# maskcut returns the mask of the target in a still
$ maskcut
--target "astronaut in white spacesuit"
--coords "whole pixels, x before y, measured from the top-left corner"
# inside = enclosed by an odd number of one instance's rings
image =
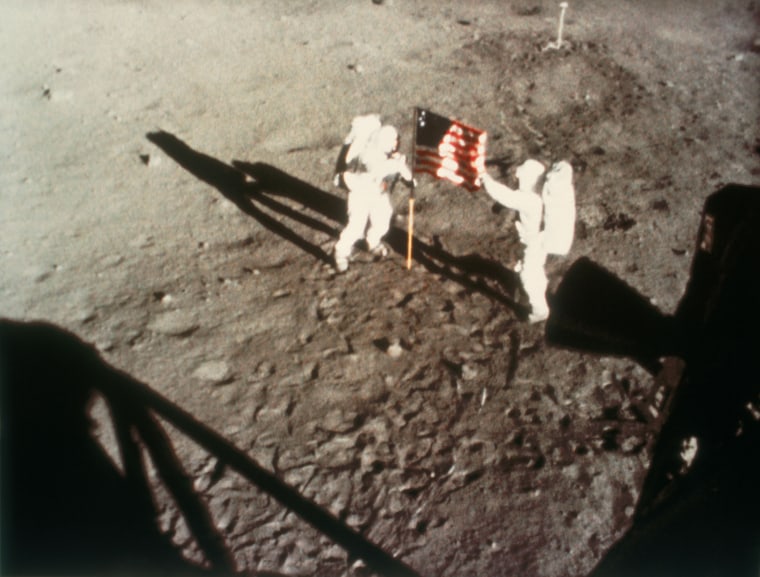
[[[564,255],[568,253],[573,242],[576,212],[574,187],[572,181],[572,166],[566,161],[555,163],[547,174],[543,164],[530,158],[517,168],[515,174],[518,180],[518,189],[514,190],[496,181],[485,171],[480,177],[480,182],[487,193],[501,205],[519,212],[519,220],[515,225],[524,248],[523,258],[515,267],[531,307],[529,322],[540,322],[548,317],[549,309],[546,297],[548,282],[545,270],[547,254]]]
[[[347,201],[347,211],[348,221],[334,248],[335,267],[340,272],[346,271],[355,242],[365,238],[369,252],[386,257],[388,250],[381,241],[390,228],[393,211],[390,192],[394,181],[399,177],[411,185],[413,181],[411,170],[407,165],[405,156],[398,153],[399,138],[397,130],[391,125],[382,125],[378,115],[357,116],[353,121],[351,131],[345,140],[336,171],[335,184],[344,186],[348,190]]]

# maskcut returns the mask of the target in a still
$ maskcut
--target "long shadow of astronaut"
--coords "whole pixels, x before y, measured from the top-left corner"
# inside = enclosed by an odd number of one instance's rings
[[[757,577],[760,573],[760,391],[757,360],[760,349],[760,309],[757,305],[760,283],[756,268],[760,251],[760,187],[731,184],[710,195],[704,205],[689,281],[674,315],[663,315],[644,297],[589,259],[579,259],[570,267],[557,290],[545,330],[548,344],[634,358],[656,375],[653,393],[665,393],[660,415],[652,424],[659,429],[629,531],[612,547],[588,577],[713,577]]]
[[[271,474],[222,437],[143,384],[106,364],[93,348],[66,331],[49,324],[0,320],[0,499],[1,575],[124,575],[171,576],[240,575],[231,554],[157,418],[161,417],[232,469],[323,533],[380,575],[414,577],[418,574]],[[157,527],[157,514],[143,456],[149,456],[160,479],[175,502],[205,558],[203,568],[186,561]],[[109,409],[123,470],[118,469],[93,437],[89,409],[95,393],[101,395]],[[270,572],[257,577],[274,577]]]
[[[476,290],[520,312],[525,312],[513,299],[506,296],[514,293],[519,285],[519,280],[513,271],[496,262],[474,254],[457,256],[447,252],[436,238],[433,244],[428,244],[413,237],[413,248],[416,260],[428,270],[461,284],[471,290]],[[287,197],[323,214],[333,220],[343,224],[345,217],[345,201],[301,181],[268,164],[233,161],[233,166],[254,178],[260,189],[273,195]],[[407,232],[392,225],[386,237],[387,244],[398,254],[405,255],[408,241]],[[504,292],[495,290],[489,285],[478,279],[487,278],[495,281],[503,288]]]
[[[229,165],[193,149],[177,137],[163,130],[147,134],[148,140],[155,144],[187,171],[216,188],[221,194],[239,207],[241,211],[255,218],[268,229],[294,244],[319,260],[332,265],[332,257],[320,247],[301,237],[277,219],[263,211],[256,203],[336,239],[341,231],[336,226],[310,216],[279,201],[274,197],[287,198],[339,225],[345,224],[346,204],[344,199],[328,193],[265,163],[234,161]],[[520,285],[517,274],[501,264],[474,254],[458,256],[450,254],[437,243],[429,244],[414,238],[413,249],[416,260],[429,271],[443,276],[506,306],[522,317],[527,317],[528,308],[514,300]],[[386,236],[386,242],[396,253],[406,256],[408,234],[394,225]],[[253,177],[253,182],[247,182],[246,175]]]

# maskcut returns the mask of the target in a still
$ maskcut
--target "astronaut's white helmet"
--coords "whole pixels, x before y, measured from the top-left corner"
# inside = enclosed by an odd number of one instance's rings
[[[519,186],[521,190],[531,189],[540,192],[538,188],[539,183],[546,170],[545,166],[539,161],[533,159],[529,159],[516,168],[515,175],[519,182]]]
[[[375,144],[378,150],[383,153],[389,155],[397,150],[398,148],[399,139],[398,132],[395,127],[389,125],[385,125],[378,130],[376,134]]]

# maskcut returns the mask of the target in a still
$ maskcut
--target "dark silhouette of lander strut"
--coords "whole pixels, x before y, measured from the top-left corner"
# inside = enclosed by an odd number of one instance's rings
[[[760,187],[729,185],[709,196],[705,203],[687,288],[673,316],[660,313],[649,301],[602,268],[584,257],[571,266],[553,297],[545,334],[549,344],[634,358],[656,375],[656,387],[669,393],[658,421],[659,430],[630,531],[615,544],[594,570],[590,577],[709,576],[757,576],[760,572],[760,425],[757,408],[760,395],[757,360],[760,349],[759,277],[756,270],[760,254]]]

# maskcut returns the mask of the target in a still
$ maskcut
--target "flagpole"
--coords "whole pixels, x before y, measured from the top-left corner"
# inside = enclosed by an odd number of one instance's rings
[[[414,114],[413,146],[412,155],[412,160],[411,164],[412,180],[409,202],[408,225],[407,259],[406,264],[407,270],[411,270],[412,258],[413,235],[414,217],[415,185],[415,180],[414,176],[415,172],[416,148],[417,136],[418,108],[414,107]]]

